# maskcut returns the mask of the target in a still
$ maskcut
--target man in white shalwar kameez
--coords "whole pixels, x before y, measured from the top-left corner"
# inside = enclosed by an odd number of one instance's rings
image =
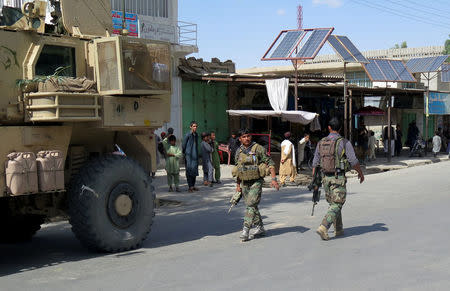
[[[282,186],[285,186],[286,179],[289,177],[290,182],[294,182],[296,175],[296,157],[294,145],[292,143],[289,139],[291,136],[291,132],[285,132],[285,140],[281,144],[281,156],[279,173],[280,177],[280,182]]]

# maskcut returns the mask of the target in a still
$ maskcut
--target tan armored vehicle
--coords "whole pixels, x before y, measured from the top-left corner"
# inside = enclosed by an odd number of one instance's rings
[[[154,131],[170,119],[171,67],[170,45],[166,43],[122,36],[111,36],[112,26],[110,0],[79,1],[75,0],[53,0],[48,2],[38,1],[26,2],[21,9],[3,6],[0,22],[0,158],[2,162],[0,169],[0,241],[11,241],[29,239],[46,219],[67,215],[77,238],[88,248],[109,252],[122,251],[138,247],[150,231],[154,213],[154,191],[150,173],[156,168]],[[51,23],[45,23],[46,10],[51,10]]]

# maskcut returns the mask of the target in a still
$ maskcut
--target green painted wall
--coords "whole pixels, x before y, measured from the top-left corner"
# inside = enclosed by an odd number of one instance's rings
[[[228,115],[226,111],[228,108],[228,85],[225,83],[218,83],[214,82],[209,84],[201,81],[182,81],[182,105],[183,127],[183,137],[189,130],[190,121],[194,120],[197,121],[199,126],[198,131],[199,135],[204,131],[215,131],[218,141],[223,142],[227,141],[229,133],[228,120]]]

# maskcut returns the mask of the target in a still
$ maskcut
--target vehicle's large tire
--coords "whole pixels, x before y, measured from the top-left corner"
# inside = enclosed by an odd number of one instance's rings
[[[13,243],[30,241],[31,239],[41,227],[44,222],[44,218],[42,216],[34,215],[22,215],[16,216],[2,217],[0,224],[0,243]]]
[[[107,252],[117,252],[129,250],[139,247],[150,231],[154,215],[155,204],[154,189],[151,183],[151,177],[145,173],[141,166],[132,159],[117,155],[107,155],[88,162],[72,180],[69,187],[68,195],[69,221],[72,226],[72,230],[81,243],[90,249]]]

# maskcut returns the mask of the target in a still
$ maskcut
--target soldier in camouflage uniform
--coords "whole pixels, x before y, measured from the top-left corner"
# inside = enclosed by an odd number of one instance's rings
[[[350,142],[339,135],[339,130],[341,129],[341,125],[338,119],[332,118],[328,125],[329,135],[320,141],[316,149],[313,162],[313,176],[319,165],[320,164],[323,175],[322,184],[326,194],[326,199],[329,204],[329,208],[320,226],[316,231],[323,240],[329,240],[328,230],[334,223],[335,236],[343,235],[343,227],[341,210],[346,200],[346,186],[347,180],[345,176],[346,167],[344,164],[348,162],[357,172],[361,183],[365,180],[358,160],[355,155],[354,149]],[[330,168],[327,164],[327,159],[324,158],[326,150],[323,150],[326,144],[331,145],[329,153],[333,154],[331,160],[331,170],[325,170]]]
[[[236,151],[235,162],[236,160],[235,174],[237,177],[237,183],[236,192],[241,192],[246,205],[243,230],[240,236],[242,241],[248,241],[250,229],[254,226],[256,230],[252,233],[252,237],[263,236],[265,233],[261,216],[258,207],[261,198],[262,188],[264,182],[265,170],[264,168],[268,168],[272,177],[271,186],[279,190],[279,186],[277,182],[274,166],[275,165],[271,158],[267,155],[264,147],[252,141],[252,137],[249,133],[248,129],[242,129],[239,133],[239,139],[241,143],[241,147]]]

